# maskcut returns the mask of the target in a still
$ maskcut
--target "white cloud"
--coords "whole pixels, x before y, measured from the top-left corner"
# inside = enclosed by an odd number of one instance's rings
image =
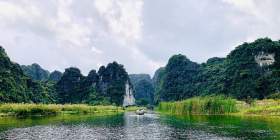
[[[23,8],[12,4],[8,2],[6,2],[0,1],[0,20],[7,19],[7,18],[9,19],[13,19],[19,16],[24,17],[26,14],[25,10],[23,10]]]
[[[96,8],[99,10],[100,14],[101,14],[107,11],[110,6],[111,6],[111,2],[108,0],[96,0],[95,3]]]
[[[94,47],[92,47],[91,50],[92,52],[99,53],[104,53],[102,51],[97,49]]]
[[[258,38],[263,37],[269,37],[274,40],[278,40],[280,35],[280,20],[279,16],[280,12],[279,6],[280,2],[276,1],[230,0],[206,1],[202,0],[194,1],[190,0],[186,1],[178,0],[171,1],[153,0],[112,0],[78,1],[67,0],[53,1],[23,0],[11,0],[7,1],[0,1],[0,30],[1,36],[0,40],[1,44],[6,50],[13,61],[26,65],[36,62],[46,69],[52,71],[56,69],[63,70],[68,67],[73,66],[79,67],[85,76],[92,69],[99,69],[99,66],[108,64],[113,61],[123,64],[129,73],[148,73],[152,75],[157,68],[165,65],[170,57],[175,54],[184,54],[193,61],[201,63],[214,56],[224,57],[233,49],[238,45],[246,41],[253,41]]]

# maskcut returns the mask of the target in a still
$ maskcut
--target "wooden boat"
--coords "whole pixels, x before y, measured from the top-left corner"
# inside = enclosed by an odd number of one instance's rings
[[[135,114],[139,115],[143,115],[147,112],[143,109],[141,108],[135,112],[137,113]]]

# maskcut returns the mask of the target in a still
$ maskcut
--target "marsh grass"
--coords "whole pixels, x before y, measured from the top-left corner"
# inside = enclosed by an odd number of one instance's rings
[[[63,114],[85,114],[89,113],[108,112],[123,112],[130,108],[126,108],[113,106],[90,106],[83,104],[63,104],[65,105],[57,104],[34,104],[14,103],[7,103],[5,104],[1,104],[0,109],[0,116],[4,117],[7,116],[45,116]]]
[[[216,96],[198,97],[191,98],[186,100],[173,102],[160,102],[157,108],[158,113],[159,112],[171,114],[226,114],[235,113],[238,111],[236,105],[237,104],[236,100],[231,98],[224,95],[220,95]]]

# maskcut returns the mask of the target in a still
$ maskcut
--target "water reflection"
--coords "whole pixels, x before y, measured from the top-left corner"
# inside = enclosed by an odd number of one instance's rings
[[[120,114],[100,114],[78,115],[70,115],[47,117],[23,118],[0,118],[0,134],[1,138],[10,139],[154,139],[231,139],[280,139],[280,118],[276,117],[238,116],[218,116],[196,115],[160,115],[153,112],[143,115],[136,115],[133,111]]]

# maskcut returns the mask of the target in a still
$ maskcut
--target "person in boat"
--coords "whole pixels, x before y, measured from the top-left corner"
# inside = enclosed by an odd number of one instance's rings
[[[138,111],[137,109],[137,114],[142,115],[147,112],[142,108],[141,107]]]

